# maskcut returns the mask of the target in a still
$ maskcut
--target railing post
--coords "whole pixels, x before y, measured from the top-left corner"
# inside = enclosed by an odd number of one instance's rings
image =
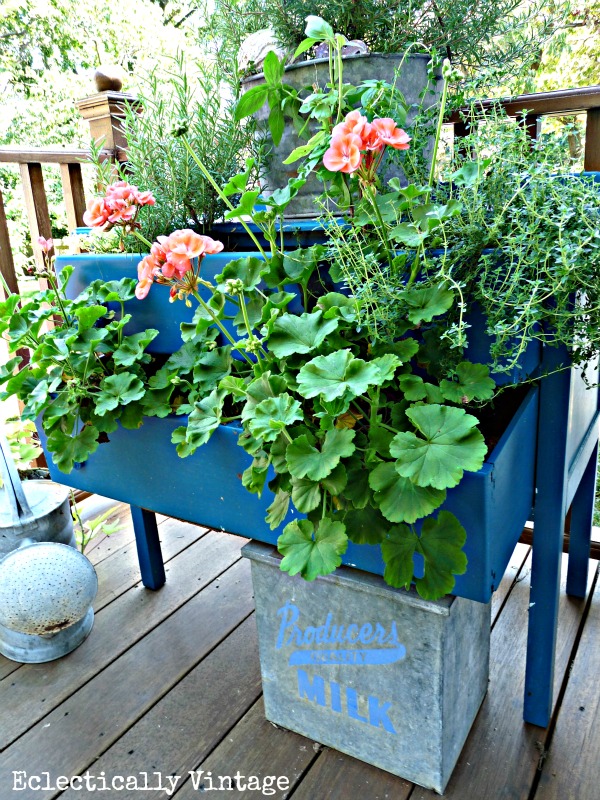
[[[66,208],[67,220],[69,230],[72,231],[78,227],[83,226],[83,214],[86,208],[81,166],[78,164],[61,164],[60,166],[64,200]]]
[[[9,235],[2,194],[0,190],[0,272],[11,292],[18,293],[18,288],[12,252],[10,244]],[[3,285],[0,282],[0,299],[4,299],[5,291]]]
[[[41,236],[49,240],[52,235],[50,217],[44,183],[41,163],[20,164],[20,170],[25,202],[35,259],[39,267],[43,269],[44,263],[41,248],[37,245],[37,239]]]
[[[600,108],[594,108],[587,111],[584,165],[584,170],[589,171],[600,171]]]
[[[96,142],[102,142],[102,146],[108,150],[113,151],[115,160],[120,164],[127,160],[126,140],[123,130],[123,122],[125,118],[125,107],[129,106],[137,111],[141,111],[141,105],[138,99],[133,95],[126,93],[110,91],[105,91],[82,99],[76,102],[76,106],[80,113],[89,123],[92,137]]]

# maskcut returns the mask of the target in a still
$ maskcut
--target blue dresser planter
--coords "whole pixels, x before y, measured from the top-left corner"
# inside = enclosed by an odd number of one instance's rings
[[[294,510],[276,531],[271,531],[265,521],[266,510],[274,496],[267,490],[260,499],[243,489],[240,476],[251,460],[237,442],[239,428],[224,426],[193,456],[181,460],[170,441],[172,431],[184,422],[180,416],[164,419],[146,418],[140,430],[118,429],[87,461],[69,475],[62,474],[49,459],[52,479],[140,507],[269,543],[274,545],[285,524],[298,515]],[[532,389],[480,472],[466,473],[460,485],[449,492],[444,507],[456,514],[467,531],[466,555],[470,563],[466,574],[457,578],[456,595],[486,603],[499,583],[533,505],[537,412],[537,389]],[[168,287],[155,285],[143,301],[134,299],[125,304],[125,311],[133,316],[125,331],[131,333],[153,326],[161,331],[147,350],[155,354],[171,353],[181,347],[180,323],[191,321],[195,309],[168,301]],[[113,280],[137,276],[137,265],[142,256],[135,254],[83,254],[56,258],[58,272],[70,263],[75,269],[67,290],[74,298],[94,280]],[[466,357],[486,362],[492,338],[486,334],[485,317],[476,306],[468,317],[470,345]],[[343,563],[381,576],[385,566],[378,546],[350,544]],[[519,371],[495,376],[498,383],[515,382],[534,373],[541,360],[541,345],[532,341],[521,359]],[[212,281],[231,259],[257,254],[255,250],[231,250],[204,258],[201,275]],[[286,232],[290,247],[313,244],[320,234],[313,223],[303,222]],[[211,233],[231,246],[249,245],[237,225],[224,225]]]
[[[158,512],[275,545],[284,525],[298,515],[293,511],[276,531],[271,531],[265,521],[266,510],[274,497],[267,489],[260,500],[241,485],[241,474],[252,460],[237,443],[239,428],[223,425],[195,455],[181,460],[170,442],[171,432],[183,422],[181,417],[147,418],[138,430],[117,429],[80,468],[65,476],[48,457],[51,476],[55,481]],[[509,426],[480,471],[466,474],[459,486],[449,491],[444,507],[456,514],[467,531],[466,553],[469,561],[467,573],[457,578],[456,595],[486,603],[498,585],[533,505],[537,409],[537,389],[531,389]],[[350,544],[343,563],[381,576],[384,567],[379,547]]]

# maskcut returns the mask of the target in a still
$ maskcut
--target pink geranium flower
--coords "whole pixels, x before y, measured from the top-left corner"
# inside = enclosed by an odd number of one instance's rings
[[[326,168],[334,172],[353,173],[358,169],[361,163],[362,157],[361,151],[362,143],[361,137],[353,133],[342,133],[332,137],[330,146],[323,156],[323,163]]]
[[[222,251],[224,247],[223,243],[186,229],[175,231],[168,236],[159,236],[151,247],[151,251],[138,266],[138,284],[135,295],[140,299],[146,298],[153,279],[170,286],[170,299],[187,298],[188,294],[196,291],[201,262],[204,256]],[[194,272],[193,259],[198,259],[198,266]]]
[[[54,246],[53,240],[52,238],[46,239],[42,236],[38,236],[37,242],[41,249],[43,253],[47,254],[51,251]]]
[[[332,136],[336,136],[342,134],[353,133],[359,136],[363,136],[365,129],[370,127],[367,118],[361,114],[359,110],[355,110],[348,113],[344,121],[333,127]]]
[[[102,227],[107,226],[107,230],[115,225],[132,226],[138,225],[135,221],[140,207],[147,205],[154,205],[156,201],[150,191],[140,192],[139,188],[124,181],[119,181],[107,187],[105,197],[96,197],[89,201],[84,217],[85,224],[94,227]]]
[[[136,287],[135,294],[138,299],[144,299],[149,292],[154,280],[154,276],[161,270],[154,260],[151,255],[145,257],[138,265],[138,283]]]
[[[136,199],[137,204],[141,206],[150,205],[155,205],[156,201],[154,197],[150,191],[143,192],[138,192]]]
[[[84,224],[91,227],[103,227],[107,222],[111,212],[105,203],[105,199],[100,197],[95,197],[88,202],[86,211],[83,216]]]
[[[397,126],[394,120],[390,118],[375,119],[371,124],[371,127],[376,133],[382,145],[386,145],[396,149],[405,150],[409,148],[409,143],[411,139],[405,131]]]

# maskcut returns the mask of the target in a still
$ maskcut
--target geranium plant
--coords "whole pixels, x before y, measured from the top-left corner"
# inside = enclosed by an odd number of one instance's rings
[[[40,237],[38,244],[44,255],[44,266],[34,276],[48,283],[48,288],[33,292],[24,297],[10,293],[0,305],[0,334],[8,341],[10,350],[17,354],[0,368],[0,383],[4,384],[3,399],[14,394],[23,402],[21,418],[35,421],[41,414],[41,423],[47,435],[47,447],[59,468],[69,473],[75,464],[85,461],[117,426],[117,418],[124,427],[138,427],[144,412],[144,398],[149,384],[144,367],[151,361],[145,347],[159,334],[155,328],[127,336],[123,331],[131,317],[122,313],[123,303],[134,297],[136,282],[131,279],[109,282],[96,281],[75,300],[67,299],[65,289],[73,270],[67,266],[57,278],[52,264],[53,242]],[[29,348],[30,358],[23,363],[22,348]],[[121,308],[121,314],[117,314],[108,305],[115,304]]]

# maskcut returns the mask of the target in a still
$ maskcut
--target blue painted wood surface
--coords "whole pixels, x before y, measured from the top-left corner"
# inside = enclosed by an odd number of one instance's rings
[[[299,515],[293,510],[277,530],[272,531],[263,519],[274,495],[267,489],[260,500],[241,485],[241,474],[252,460],[237,443],[239,428],[221,426],[209,441],[192,456],[181,460],[170,442],[171,431],[183,423],[182,417],[156,418],[147,418],[139,430],[120,429],[110,435],[110,442],[101,444],[85,463],[68,475],[60,472],[49,458],[49,469],[54,480],[156,512],[176,517],[274,545],[284,525]],[[467,573],[457,578],[456,595],[486,603],[500,580],[532,506],[535,462],[535,423],[537,416],[537,389],[532,389],[505,433],[480,471],[466,474],[460,485],[450,491],[443,507],[455,513],[467,531],[466,551],[469,562]],[[378,546],[350,545],[343,563],[377,574],[383,574],[384,566]]]

